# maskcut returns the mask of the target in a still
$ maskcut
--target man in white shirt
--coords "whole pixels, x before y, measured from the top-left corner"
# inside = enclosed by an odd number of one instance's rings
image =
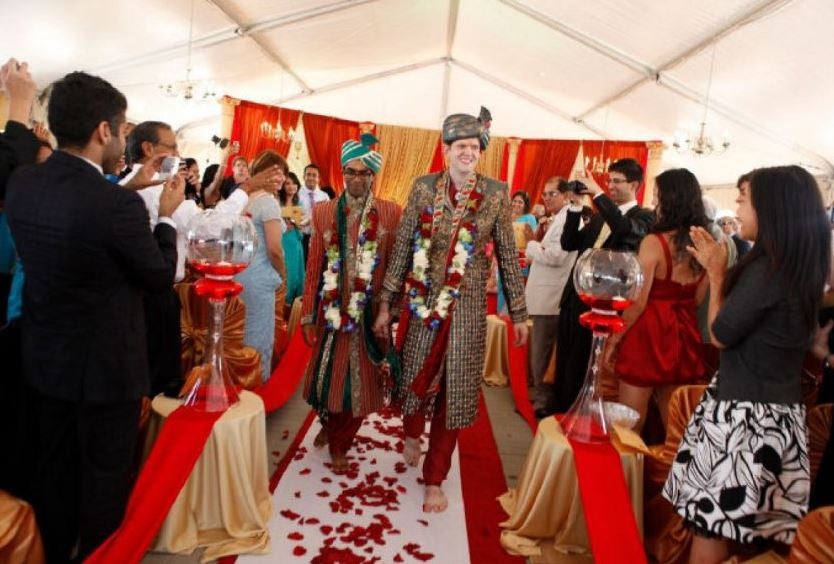
[[[545,184],[542,196],[546,212],[552,218],[540,242],[533,239],[527,243],[526,256],[531,265],[525,290],[528,313],[533,323],[530,335],[530,368],[534,385],[533,406],[536,417],[541,418],[547,416],[546,405],[553,386],[543,380],[556,346],[561,296],[577,256],[576,251],[565,251],[561,245],[561,238],[567,216],[569,189],[566,182],[558,177],[551,177]]]
[[[315,163],[309,163],[304,170],[304,184],[299,191],[299,200],[307,218],[311,218],[313,209],[316,203],[329,201],[329,196],[319,188],[320,176],[320,169]],[[311,227],[308,220],[307,224],[301,227],[303,237],[302,242],[305,260],[307,259],[311,231]]]

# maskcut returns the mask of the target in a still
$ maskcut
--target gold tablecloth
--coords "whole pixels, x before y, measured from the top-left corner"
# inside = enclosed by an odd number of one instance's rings
[[[216,423],[202,453],[185,485],[175,501],[152,547],[153,551],[181,554],[189,554],[199,547],[206,549],[202,556],[203,562],[234,554],[269,552],[270,540],[267,523],[272,513],[272,503],[269,491],[268,462],[266,447],[265,414],[262,400],[254,393],[242,391],[239,403],[228,410]],[[165,418],[179,406],[182,402],[159,395],[152,401],[153,412],[149,436],[154,437]]]
[[[488,386],[507,386],[509,382],[508,340],[507,329],[505,321],[495,315],[487,315],[486,347],[483,377]]]
[[[525,556],[539,556],[538,561],[563,563],[592,562],[572,450],[556,419],[549,417],[541,421],[515,487],[499,497],[499,502],[510,517],[502,523],[501,545],[510,553]],[[628,430],[616,427],[613,442],[621,457],[623,468],[637,523],[642,535],[643,499],[642,483],[643,455],[647,450],[639,436]]]
[[[0,562],[7,564],[44,564],[45,558],[41,538],[36,522],[34,510],[28,503],[13,496],[6,491],[0,490]]]

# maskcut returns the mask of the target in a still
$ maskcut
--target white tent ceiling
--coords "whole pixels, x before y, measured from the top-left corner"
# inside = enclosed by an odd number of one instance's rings
[[[210,80],[217,93],[350,119],[437,129],[446,112],[476,112],[481,104],[492,109],[494,135],[542,138],[672,140],[677,131],[700,124],[712,57],[715,52],[708,130],[719,136],[726,133],[733,142],[726,154],[701,158],[681,155],[670,148],[663,154],[666,166],[689,166],[705,184],[732,182],[740,173],[760,165],[802,163],[818,174],[831,174],[834,160],[834,75],[826,63],[834,49],[834,0],[432,0],[194,0],[192,80]],[[159,119],[174,125],[191,155],[202,151],[219,127],[219,110],[215,103],[189,103],[162,95],[158,85],[184,79],[192,0],[101,1],[1,0],[4,24],[0,53],[29,61],[40,86],[72,70],[83,69],[107,78],[128,96],[132,120]]]

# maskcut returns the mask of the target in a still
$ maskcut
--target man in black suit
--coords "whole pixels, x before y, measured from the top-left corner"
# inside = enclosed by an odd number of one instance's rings
[[[569,208],[561,240],[561,246],[566,251],[578,251],[578,255],[591,248],[597,248],[635,252],[654,222],[654,214],[651,210],[639,207],[636,200],[636,193],[643,180],[643,170],[640,164],[632,159],[622,159],[610,164],[607,181],[610,193],[610,197],[597,185],[590,173],[586,180],[587,188],[580,193],[591,196],[597,210],[585,227],[581,227],[582,207],[575,198]],[[590,309],[578,298],[571,275],[562,296],[558,329],[557,362],[553,391],[546,408],[537,411],[536,415],[541,418],[549,414],[566,412],[575,400],[585,377],[592,339],[591,332],[579,324],[579,316]]]
[[[77,560],[82,560],[117,528],[123,515],[128,493],[128,473],[136,439],[142,396],[148,393],[148,367],[141,293],[166,289],[173,283],[176,264],[176,230],[170,216],[184,197],[184,183],[176,178],[166,185],[159,209],[160,222],[151,234],[146,208],[137,193],[110,184],[101,173],[112,170],[125,150],[125,96],[102,79],[76,71],[53,84],[47,119],[60,147],[44,164],[17,169],[9,180],[6,205],[10,226],[26,271],[21,322],[24,372],[37,403],[33,430],[37,455],[33,476],[33,502],[49,562],[66,562],[78,541]]]

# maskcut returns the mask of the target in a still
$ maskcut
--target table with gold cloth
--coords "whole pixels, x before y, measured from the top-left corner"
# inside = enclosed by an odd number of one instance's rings
[[[552,416],[541,421],[515,487],[500,497],[499,502],[510,517],[502,523],[501,545],[510,553],[524,556],[541,557],[534,561],[554,563],[592,562],[572,449],[557,420]],[[642,535],[643,493],[643,456],[647,449],[640,436],[629,430],[615,426],[612,441],[620,456],[635,516]]]
[[[269,485],[264,406],[259,396],[243,390],[238,404],[232,407],[217,420],[203,451],[188,480],[171,508],[150,550],[170,553],[189,554],[198,548],[206,548],[202,556],[203,562],[234,554],[253,553],[265,553],[269,551],[270,539],[266,524],[273,513]],[[155,437],[165,418],[181,405],[181,401],[159,395],[153,401],[149,437]]]
[[[491,386],[507,386],[509,381],[509,363],[507,327],[505,321],[496,315],[487,315],[486,347],[483,374],[484,381]]]

